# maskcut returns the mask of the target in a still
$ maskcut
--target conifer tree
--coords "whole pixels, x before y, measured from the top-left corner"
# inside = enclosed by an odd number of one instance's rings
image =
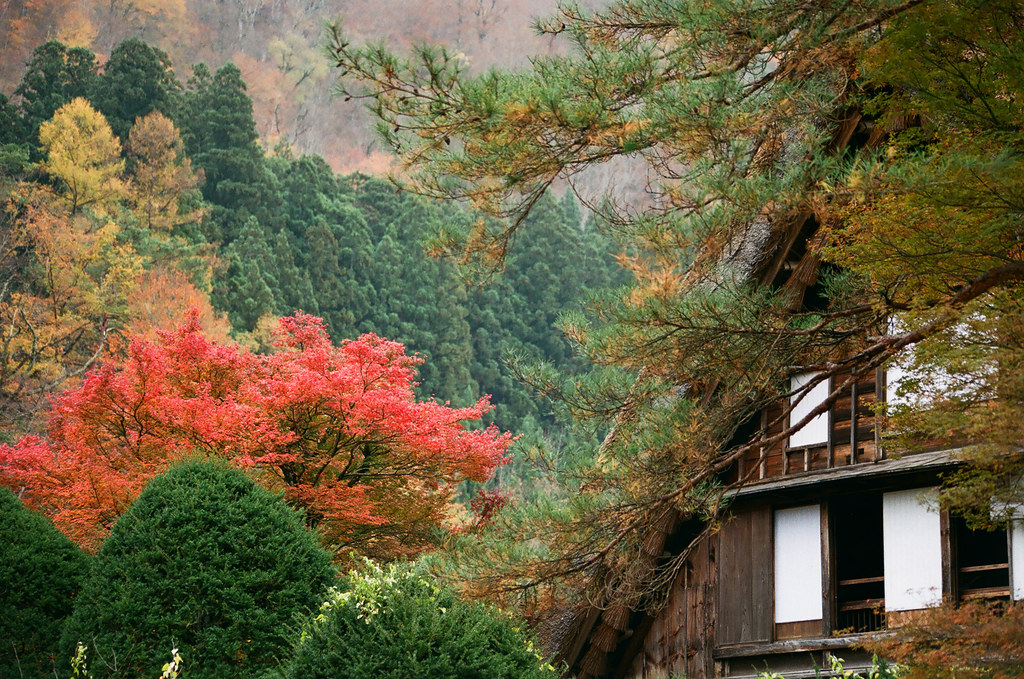
[[[209,240],[221,242],[226,245],[237,236],[248,216],[256,215],[265,178],[264,155],[259,143],[252,112],[252,105],[239,69],[229,62],[212,75],[204,63],[196,66],[181,98],[176,118],[188,157],[204,172],[203,197],[214,206],[211,222],[207,225]]]
[[[193,674],[214,679],[256,674],[273,666],[286,647],[293,618],[311,610],[334,579],[329,554],[319,544],[315,535],[304,527],[301,516],[286,506],[282,498],[256,485],[241,472],[216,463],[192,462],[176,466],[152,481],[114,527],[99,552],[62,636],[63,657],[72,657],[77,641],[89,648],[90,671],[94,677],[132,679],[158,675],[172,648],[176,646]]]
[[[315,619],[306,623],[293,655],[282,667],[281,679],[359,679],[372,676],[378,679],[403,679],[419,676],[435,679],[554,679],[558,671],[539,654],[524,624],[484,603],[464,601],[429,580],[426,575],[406,565],[393,565],[383,570],[369,563],[363,572],[352,572],[343,589],[332,590]]]
[[[70,48],[55,40],[50,40],[35,48],[26,71],[14,94],[20,101],[19,107],[24,120],[24,141],[35,146],[40,125],[51,118],[58,109],[78,97],[88,98],[92,91],[97,77],[97,65],[95,55],[87,49],[79,47]]]
[[[125,190],[121,175],[125,164],[121,157],[121,146],[103,116],[92,107],[86,99],[79,97],[58,109],[53,118],[43,123],[39,129],[39,142],[46,157],[43,168],[61,184],[71,214],[77,213],[83,206],[91,205],[100,211],[123,196]]]
[[[656,576],[632,570],[643,529],[663,517],[712,515],[720,506],[719,474],[748,448],[768,441],[733,438],[744,419],[773,403],[790,409],[789,376],[807,370],[838,381],[833,398],[852,378],[903,357],[924,374],[952,374],[956,388],[928,379],[906,383],[906,390],[927,396],[928,407],[895,412],[894,427],[924,437],[960,435],[974,443],[971,472],[948,489],[946,500],[988,506],[992,497],[1020,502],[1020,370],[1020,301],[1024,272],[1018,245],[1024,122],[1018,105],[1024,86],[1018,55],[1024,47],[1024,17],[1017,2],[898,0],[751,3],[738,0],[621,0],[598,12],[570,6],[538,24],[541,31],[568,38],[574,50],[569,56],[537,58],[528,71],[469,76],[455,53],[427,46],[401,58],[379,46],[361,47],[337,32],[332,48],[348,94],[367,99],[386,142],[410,163],[399,184],[420,194],[464,200],[506,219],[446,232],[452,248],[481,256],[486,267],[502,256],[550,185],[615,157],[643,161],[654,199],[649,209],[601,209],[628,251],[634,289],[601,303],[597,324],[581,320],[568,329],[599,366],[588,390],[554,379],[540,381],[582,415],[615,422],[615,433],[566,497],[573,509],[527,537],[558,548],[533,563],[532,577],[544,582],[556,572],[634,583],[632,604],[646,600]],[[808,240],[803,283],[818,283],[817,293],[806,296],[761,267],[783,243]]]
[[[129,192],[129,202],[143,225],[149,230],[168,231],[181,224],[198,220],[203,214],[198,210],[181,212],[182,197],[198,188],[200,178],[192,170],[190,160],[184,156],[184,149],[177,129],[169,119],[157,110],[142,117],[137,118],[128,138],[127,151],[131,181]]]
[[[179,86],[166,53],[137,38],[129,38],[114,48],[89,96],[91,102],[107,119],[114,133],[124,142],[136,119],[155,111],[167,114],[171,113],[171,100]]]

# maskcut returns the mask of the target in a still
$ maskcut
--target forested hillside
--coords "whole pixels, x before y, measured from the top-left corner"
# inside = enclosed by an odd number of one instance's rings
[[[247,86],[239,69],[230,63],[214,71],[199,63],[182,83],[165,52],[133,38],[116,46],[102,67],[93,52],[51,41],[38,46],[11,99],[2,102],[2,133],[6,298],[2,300],[6,326],[15,330],[7,342],[2,375],[5,423],[25,428],[47,392],[73,384],[108,351],[120,351],[127,335],[175,327],[189,306],[199,306],[207,331],[226,340],[227,334],[258,350],[269,350],[274,319],[300,310],[323,318],[336,341],[369,332],[398,341],[427,359],[420,368],[420,395],[467,406],[488,393],[497,407],[494,417],[505,428],[551,426],[550,411],[511,376],[503,360],[508,351],[572,370],[573,358],[556,322],[559,313],[581,306],[583,291],[613,286],[623,280],[610,243],[593,228],[585,228],[575,198],[546,196],[526,225],[519,246],[502,273],[483,286],[462,279],[454,262],[427,257],[424,247],[435,231],[483,217],[399,192],[382,180],[359,174],[338,176],[320,155],[297,155],[284,144],[267,153],[258,135]]]

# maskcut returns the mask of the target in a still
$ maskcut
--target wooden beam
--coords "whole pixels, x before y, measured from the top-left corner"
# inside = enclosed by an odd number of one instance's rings
[[[840,649],[849,648],[862,643],[870,637],[872,633],[864,633],[814,639],[787,640],[761,644],[748,644],[714,648],[713,655],[716,659],[737,658],[784,653],[795,653],[834,649]]]
[[[835,405],[834,400],[829,406],[827,414],[828,422],[826,464],[827,468],[834,468],[834,448],[835,426]]]
[[[875,453],[874,457],[875,461],[886,458],[881,436],[884,413],[878,410],[880,404],[885,401],[886,377],[886,371],[881,367],[876,367],[875,384],[876,412],[874,420],[875,424],[874,429]]]
[[[795,474],[785,478],[757,483],[753,483],[727,492],[725,497],[740,497],[755,496],[761,494],[843,480],[919,472],[934,472],[962,464],[958,458],[960,448],[911,454],[896,458],[888,458],[875,463],[868,463],[847,467],[837,467],[831,470],[821,470]]]

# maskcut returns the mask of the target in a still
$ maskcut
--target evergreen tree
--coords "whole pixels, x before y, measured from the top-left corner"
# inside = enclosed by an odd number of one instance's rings
[[[172,98],[179,87],[167,54],[137,38],[131,38],[119,44],[112,52],[94,86],[89,97],[92,103],[106,118],[115,134],[124,142],[136,119],[154,111],[170,114]]]
[[[300,266],[297,262],[297,248],[293,243],[294,239],[288,230],[280,230],[275,237],[273,247],[277,284],[278,298],[276,302],[279,315],[289,315],[299,310],[319,316],[319,304],[311,283],[309,270]]]
[[[280,179],[283,209],[286,214],[287,226],[294,236],[301,238],[306,228],[327,211],[329,203],[342,197],[344,190],[343,184],[339,183],[329,165],[319,156],[304,155],[289,162]]]
[[[11,103],[6,96],[0,93],[0,146],[23,144],[28,136],[23,128],[24,122],[15,105]]]
[[[70,657],[78,641],[89,647],[90,671],[96,678],[156,676],[176,645],[193,675],[216,679],[252,676],[273,666],[286,647],[289,630],[296,616],[310,612],[334,578],[330,558],[296,512],[287,507],[281,498],[255,485],[240,472],[212,462],[183,463],[151,481],[114,527],[96,557],[94,568],[79,596],[61,639],[65,657]]]
[[[571,349],[557,327],[558,315],[580,304],[582,289],[565,282],[581,280],[581,264],[582,240],[579,226],[568,223],[563,212],[550,194],[546,194],[537,203],[521,227],[519,247],[513,250],[508,259],[506,275],[513,288],[522,300],[522,308],[519,314],[529,330],[520,339],[537,348],[539,355],[557,364],[569,366]]]
[[[249,217],[243,225],[238,237],[223,252],[228,264],[226,275],[215,281],[212,298],[216,307],[226,311],[233,327],[237,329],[253,329],[261,316],[274,313],[278,306],[275,296],[278,287],[276,259],[267,241],[265,230],[254,217]]]
[[[71,614],[75,597],[88,571],[89,563],[85,554],[66,537],[58,531],[48,519],[25,508],[20,500],[8,489],[0,487],[0,676],[27,679],[40,679],[52,677],[62,625]]]
[[[1021,503],[1022,347],[1024,272],[1018,242],[1024,133],[1021,111],[1024,16],[1018,1],[745,2],[738,0],[622,0],[594,13],[568,5],[540,28],[572,39],[572,54],[535,60],[527,71],[469,76],[451,52],[424,47],[405,60],[377,46],[359,47],[337,32],[332,49],[353,96],[369,98],[386,142],[411,162],[402,184],[419,194],[465,200],[505,219],[451,231],[448,245],[493,263],[526,225],[548,186],[614,158],[641,158],[656,198],[646,209],[607,209],[610,225],[626,247],[635,286],[600,305],[598,319],[578,319],[568,329],[600,367],[580,390],[576,380],[546,380],[580,415],[615,424],[615,434],[566,492],[571,509],[544,529],[548,546],[530,576],[547,583],[554,573],[600,573],[636,604],[650,599],[644,585],[663,575],[635,564],[652,516],[699,517],[722,506],[721,473],[746,451],[765,449],[768,435],[736,436],[741,423],[769,406],[778,407],[783,423],[803,395],[827,378],[837,380],[832,400],[859,375],[905,360],[926,377],[904,386],[928,405],[894,410],[891,424],[908,435],[903,443],[960,436],[973,442],[968,475],[955,478],[944,498],[989,518],[994,496],[1007,508]],[[790,377],[810,369],[816,378],[791,395]]]
[[[93,91],[97,76],[97,65],[95,55],[87,49],[78,47],[70,48],[55,40],[49,40],[34,50],[26,71],[14,93],[20,100],[19,106],[24,122],[23,132],[25,136],[22,141],[35,147],[40,125],[51,118],[57,110],[77,97],[88,98]]]
[[[307,261],[319,308],[335,337],[357,337],[365,328],[365,320],[369,315],[376,294],[366,276],[373,264],[368,229],[361,212],[350,204],[333,206],[330,214],[315,221],[306,231]]]
[[[558,673],[534,648],[534,642],[523,630],[526,625],[485,604],[461,601],[449,591],[442,589],[408,566],[392,566],[384,570],[369,565],[367,572],[352,574],[344,591],[333,590],[316,618],[305,626],[294,655],[282,668],[282,679],[360,679],[366,677],[381,679],[406,679],[410,677],[427,677],[434,679],[527,679],[555,678]]]
[[[263,195],[263,186],[266,180],[263,152],[259,145],[252,110],[252,102],[246,93],[246,86],[237,67],[229,62],[212,75],[204,64],[197,64],[181,98],[176,119],[187,154],[197,169],[204,171],[203,197],[214,206],[208,228],[208,239],[228,244],[238,235],[248,216],[256,214]]]

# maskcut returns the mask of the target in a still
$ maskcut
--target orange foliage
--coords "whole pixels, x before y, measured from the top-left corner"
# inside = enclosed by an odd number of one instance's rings
[[[191,162],[185,155],[179,132],[170,119],[159,112],[155,111],[136,120],[129,134],[128,156],[131,161],[131,184],[128,191],[128,198],[133,210],[143,224],[151,230],[169,230],[180,224],[199,221],[202,217],[202,211],[198,210],[182,214],[179,207],[180,200],[187,192],[196,190],[200,182],[200,176],[192,171]]]
[[[188,310],[192,310],[204,335],[212,341],[222,344],[231,344],[230,325],[225,315],[214,309],[207,294],[197,289],[181,271],[161,266],[157,266],[142,275],[128,296],[127,305],[127,330],[131,335],[156,341],[159,330],[173,330]]]
[[[907,679],[1008,679],[1024,676],[1024,603],[995,604],[973,600],[958,607],[946,606],[920,611],[906,624],[877,635],[864,646],[879,656],[908,667]]]
[[[142,269],[140,260],[130,246],[116,243],[118,229],[113,223],[89,219],[85,215],[69,216],[60,209],[54,199],[45,192],[20,189],[13,194],[2,216],[3,251],[0,260],[0,275],[5,283],[0,289],[0,321],[5,330],[0,341],[0,425],[25,424],[49,391],[76,380],[105,349],[112,333],[123,318],[125,299]]]

